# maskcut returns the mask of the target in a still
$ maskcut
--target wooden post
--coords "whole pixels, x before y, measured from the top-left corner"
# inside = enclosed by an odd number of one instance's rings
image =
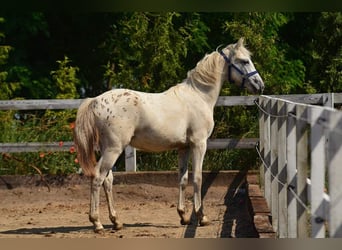
[[[270,141],[270,114],[269,116],[271,109],[271,100],[267,97],[264,96],[260,98],[264,101],[263,102],[264,106],[263,107],[265,110],[267,114],[264,114],[264,160],[266,165],[264,181],[265,184],[264,189],[264,195],[268,206],[271,210],[271,204],[272,206],[271,199],[271,172],[270,165],[271,167],[270,152],[270,146],[271,148]]]
[[[136,172],[136,149],[130,146],[127,146],[125,149],[125,168],[126,172]]]
[[[326,107],[334,108],[334,93],[324,93],[322,97],[323,99],[323,106]]]
[[[264,126],[265,120],[265,116],[264,112],[259,109],[259,151],[263,161],[264,158],[265,160],[265,151],[264,147],[265,143],[265,137],[264,133],[265,125]],[[263,193],[265,190],[265,168],[267,167],[262,161],[259,170],[259,177],[260,187]],[[265,100],[261,98],[259,98],[259,106],[264,107]]]
[[[311,127],[310,139],[311,153],[311,196],[311,221],[312,231],[311,236],[314,238],[325,238],[324,216],[324,200],[323,200],[325,176],[325,135],[324,124],[326,121],[327,117],[325,117],[322,107],[311,107],[309,110],[309,119]]]
[[[307,183],[306,185],[308,166],[308,134],[307,123],[306,121],[308,116],[307,113],[307,109],[305,105],[300,105],[296,104],[296,136],[297,146],[296,150],[297,158],[296,156],[297,176],[297,193],[299,197],[304,204],[307,205]],[[297,203],[298,233],[298,238],[308,238],[307,223],[307,213],[306,208],[301,205],[303,204]]]
[[[297,238],[297,204],[296,199],[294,195],[291,190],[297,194],[297,180],[296,157],[296,152],[297,148],[296,137],[296,120],[294,116],[295,114],[295,104],[291,102],[286,102],[286,111],[288,115],[287,118],[286,134],[287,134],[286,138],[286,142],[287,148],[286,147],[287,169],[287,191],[288,223],[288,229],[287,227],[288,234],[288,238]]]
[[[341,167],[342,161],[342,112],[330,112],[330,127],[328,153],[328,165],[329,189],[330,198],[329,215],[330,216],[329,223],[329,231],[330,237],[336,237],[341,238],[342,236],[342,187],[341,189],[342,171]]]
[[[278,179],[277,181],[278,175],[278,121],[276,117],[275,116],[271,116],[271,129],[270,133],[271,153],[271,185],[272,193],[271,197],[272,225],[274,230],[278,235],[278,218],[279,206]],[[277,100],[275,99],[271,99],[271,114],[273,115],[277,115]]]
[[[288,238],[287,229],[287,185],[286,180],[287,182],[286,149],[286,113],[287,115],[285,101],[281,100],[278,100],[278,108],[277,106],[278,112],[278,138],[277,142],[278,150],[278,177],[279,181],[278,186],[279,197],[278,210],[278,225],[279,223],[278,229],[279,233],[278,234],[280,238]]]

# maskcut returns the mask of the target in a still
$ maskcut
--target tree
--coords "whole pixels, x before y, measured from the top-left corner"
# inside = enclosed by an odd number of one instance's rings
[[[20,14],[10,13],[6,13],[5,18],[6,21],[2,27],[6,35],[3,41],[11,47],[11,48],[7,62],[4,66],[6,68],[8,81],[17,83],[17,87],[13,93],[16,97],[31,98],[38,98],[42,97],[49,98],[53,96],[53,91],[50,87],[49,81],[44,61],[46,55],[44,39],[48,34],[47,27],[43,13],[24,13]]]
[[[297,90],[302,88],[303,86],[305,74],[305,68],[302,62],[299,58],[295,59],[289,58],[286,52],[289,48],[288,44],[284,43],[279,36],[279,31],[289,20],[291,16],[290,14],[277,13],[263,13],[254,12],[250,13],[236,13],[231,21],[227,21],[225,24],[226,32],[229,32],[236,40],[240,37],[245,37],[247,43],[247,47],[253,52],[253,60],[255,61],[256,68],[258,68],[266,84],[265,93],[268,94],[283,94],[296,93]]]
[[[58,93],[56,97],[58,99],[71,99],[78,98],[77,87],[78,86],[80,81],[79,80],[76,75],[79,69],[78,67],[68,66],[71,61],[66,55],[63,60],[57,60],[58,65],[58,69],[54,71],[50,71],[53,79],[56,84],[58,91]]]
[[[311,80],[316,88],[320,92],[337,92],[342,91],[342,77],[341,79],[342,64],[342,13],[338,12],[323,12],[320,16],[315,30],[313,43],[312,60],[313,66],[309,72],[317,79]]]
[[[13,93],[18,87],[18,83],[14,82],[10,82],[7,80],[8,76],[8,72],[5,66],[7,62],[10,50],[12,49],[11,46],[3,44],[3,41],[5,37],[4,33],[0,31],[0,100],[8,99],[12,98],[13,94]],[[1,23],[5,22],[4,18],[0,17],[0,23]]]
[[[305,84],[311,91],[309,92],[339,92],[342,90],[341,79],[341,73],[342,66],[341,62],[342,38],[342,16],[341,12],[316,12],[314,13],[294,13],[293,17],[286,27],[285,26],[280,35],[289,45],[288,53],[293,57],[300,58],[303,62],[306,69],[305,80]]]
[[[207,45],[205,33],[208,29],[200,19],[199,15],[194,13],[184,16],[178,13],[171,12],[163,13],[151,13],[136,12],[125,14],[123,17],[113,28],[112,32],[106,42],[106,49],[111,56],[107,65],[107,74],[114,87],[125,87],[148,91],[156,92],[164,90],[185,78],[187,70],[183,62],[187,55],[188,51],[193,47],[197,52]]]

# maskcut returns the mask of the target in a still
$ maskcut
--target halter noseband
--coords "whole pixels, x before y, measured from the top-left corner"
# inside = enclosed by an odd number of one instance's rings
[[[241,88],[244,88],[245,80],[252,76],[259,73],[258,72],[257,70],[244,74],[246,73],[242,72],[235,64],[231,63],[230,59],[221,51],[223,50],[219,51],[219,52],[227,63],[228,65],[228,80],[230,83],[234,83],[234,82],[231,77],[231,69],[233,68],[241,75],[243,80],[242,79]]]

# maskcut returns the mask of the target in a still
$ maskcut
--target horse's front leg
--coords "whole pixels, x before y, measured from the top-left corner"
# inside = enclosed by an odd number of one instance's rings
[[[204,215],[203,209],[203,205],[201,197],[202,179],[202,167],[207,145],[206,146],[206,141],[203,141],[193,145],[192,150],[192,154],[193,158],[192,163],[193,171],[193,175],[194,197],[194,209],[200,226],[204,226],[209,224],[209,220],[208,220],[207,216]]]
[[[177,210],[179,215],[181,219],[181,224],[184,225],[190,224],[190,216],[186,216],[185,195],[185,190],[188,183],[188,168],[189,152],[189,148],[184,148],[186,149],[179,149],[178,151],[178,155],[179,175],[179,198]]]

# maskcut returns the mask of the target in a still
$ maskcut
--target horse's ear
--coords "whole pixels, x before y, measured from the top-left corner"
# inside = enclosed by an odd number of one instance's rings
[[[245,38],[241,37],[236,44],[236,47],[237,49],[244,46],[244,39]]]

